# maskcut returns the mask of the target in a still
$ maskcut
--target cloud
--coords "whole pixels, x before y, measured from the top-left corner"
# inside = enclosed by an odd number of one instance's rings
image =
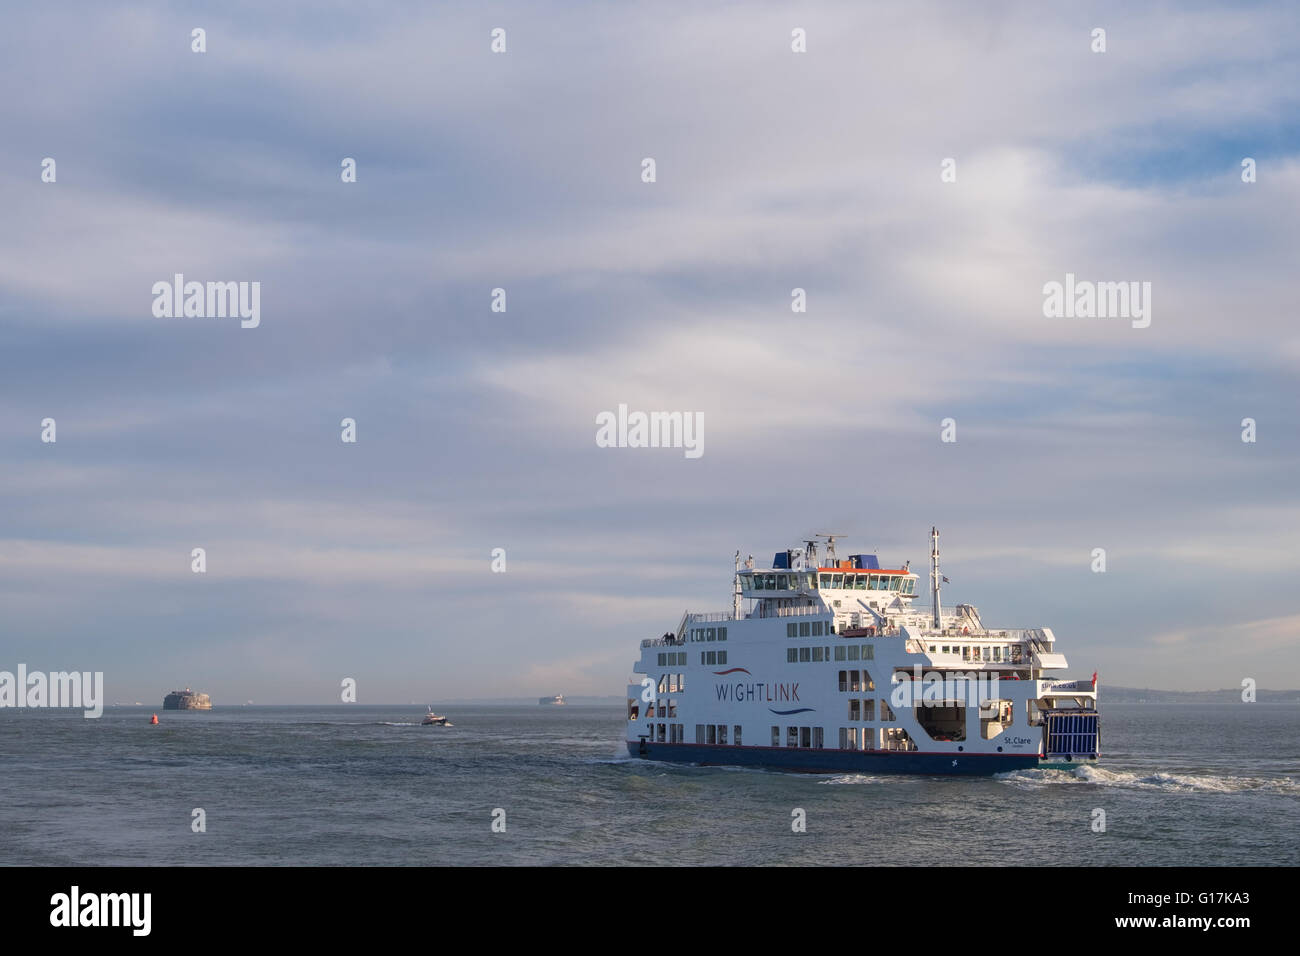
[[[1227,659],[1201,630],[1233,619],[1247,587],[1253,621],[1287,620],[1300,430],[1292,421],[1299,345],[1291,290],[1300,181],[1293,9],[1101,5],[1088,16],[933,4],[775,9],[500,8],[511,52],[494,57],[479,11],[387,5],[360,10],[238,3],[202,13],[210,52],[189,53],[193,11],[79,5],[17,10],[0,41],[7,72],[32,80],[1,106],[0,423],[5,641],[74,658],[112,651],[150,687],[178,666],[240,658],[226,696],[318,698],[361,641],[371,654],[375,692],[420,699],[434,669],[469,696],[540,681],[620,694],[633,639],[673,627],[684,609],[725,606],[733,550],[765,554],[833,524],[870,548],[923,561],[929,525],[940,524],[956,597],[980,604],[992,622],[1030,617],[1080,641],[1069,657],[1162,684],[1211,685]],[[151,317],[151,284],[173,275],[263,282],[262,327]],[[595,413],[618,406],[705,414],[704,458],[594,447]],[[1042,285],[1065,276],[1153,283],[1153,324],[1043,318]],[[1300,684],[1300,654],[1279,643],[1271,672]],[[187,556],[196,545],[210,549],[209,587],[194,589]],[[1161,672],[1159,652],[1191,643],[1206,649]],[[809,32],[809,53],[789,53],[792,16]],[[1087,49],[1094,20],[1108,28],[1107,54]],[[489,550],[509,552],[508,574],[489,575]],[[1091,548],[1107,548],[1111,571],[1091,575]],[[358,444],[338,441],[343,416],[358,420]],[[38,423],[56,417],[59,443],[41,444]],[[58,183],[39,182],[42,157],[58,159]],[[342,157],[358,159],[358,183],[339,181]],[[1260,441],[1242,444],[1239,421],[1257,418]],[[195,634],[186,658],[160,634]],[[1245,155],[1258,159],[1259,182],[1240,182]],[[657,159],[658,182],[639,181],[642,157]],[[488,310],[494,287],[508,289],[508,312]],[[958,442],[939,442],[939,421],[956,419]],[[320,675],[300,682],[292,667],[308,657]],[[944,157],[957,159],[957,183],[939,181]],[[790,311],[794,287],[807,290],[808,312]],[[1237,585],[1206,587],[1221,567]]]

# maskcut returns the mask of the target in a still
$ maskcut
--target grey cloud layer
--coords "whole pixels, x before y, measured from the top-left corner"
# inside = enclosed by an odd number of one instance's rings
[[[34,665],[118,668],[131,700],[182,678],[240,698],[331,699],[340,676],[363,674],[380,699],[426,699],[430,693],[618,693],[633,641],[673,625],[684,606],[724,607],[731,551],[764,552],[828,525],[919,562],[929,524],[940,523],[959,598],[982,604],[989,619],[1057,627],[1077,662],[1130,681],[1166,686],[1170,636],[1233,628],[1235,658],[1203,652],[1176,670],[1179,686],[1220,686],[1266,672],[1300,684],[1300,652],[1275,637],[1295,608],[1284,587],[1299,562],[1280,544],[1296,530],[1294,380],[1300,353],[1290,284],[1300,178],[1294,138],[1297,14],[1284,7],[1061,11],[910,4],[861,12],[849,5],[717,10],[593,7],[317,9],[253,5],[196,13],[93,5],[17,12],[0,46],[8,74],[41,80],[0,107],[0,191],[7,213],[0,231],[0,428],[7,521],[0,542],[2,645]],[[618,404],[704,412],[707,452],[702,460],[594,448],[594,413]],[[263,327],[151,318],[148,288],[170,275],[263,282]],[[1154,283],[1154,324],[1044,320],[1041,285],[1065,274]],[[1226,558],[1251,588],[1248,614],[1218,581]],[[192,546],[214,555],[208,579],[188,575]],[[1238,161],[1258,152],[1260,182],[1240,184]],[[1111,53],[1087,52],[1091,26],[1108,27]],[[508,28],[509,54],[487,53],[488,29]],[[791,26],[809,29],[809,54],[788,53]],[[1111,574],[1088,573],[1090,550],[1109,549]],[[1258,446],[1236,439],[1244,416],[1261,421]],[[60,443],[40,445],[37,422],[57,417]],[[359,420],[359,445],[337,441],[342,416]],[[939,418],[958,419],[958,444],[938,443]],[[512,555],[507,575],[488,574],[489,549]],[[206,26],[210,53],[190,54],[188,32]],[[509,313],[487,311],[492,287],[508,288]],[[38,182],[41,157],[58,159],[58,184]],[[341,157],[358,159],[358,184],[338,182]],[[639,182],[641,157],[658,159],[659,183]],[[958,158],[958,183],[938,182],[942,157]],[[809,314],[789,312],[792,287],[808,289]],[[810,480],[810,461],[835,470]]]

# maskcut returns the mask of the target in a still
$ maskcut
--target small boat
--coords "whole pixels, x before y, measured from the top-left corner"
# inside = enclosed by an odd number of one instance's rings
[[[427,725],[444,726],[448,727],[453,726],[445,716],[438,715],[430,708],[428,712],[424,717],[421,723],[423,725]]]

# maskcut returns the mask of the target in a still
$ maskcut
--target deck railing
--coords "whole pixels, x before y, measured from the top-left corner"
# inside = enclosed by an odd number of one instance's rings
[[[791,617],[830,613],[826,608],[817,606],[797,606],[793,607],[778,607],[771,610],[775,613],[766,614],[767,617]]]
[[[731,621],[735,619],[733,611],[721,611],[717,612],[687,613],[685,623],[689,624]]]

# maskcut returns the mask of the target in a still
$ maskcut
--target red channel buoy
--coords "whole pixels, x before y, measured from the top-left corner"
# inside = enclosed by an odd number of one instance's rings
[[[157,714],[152,714],[151,721],[150,720],[151,725],[157,725],[159,722]]]

